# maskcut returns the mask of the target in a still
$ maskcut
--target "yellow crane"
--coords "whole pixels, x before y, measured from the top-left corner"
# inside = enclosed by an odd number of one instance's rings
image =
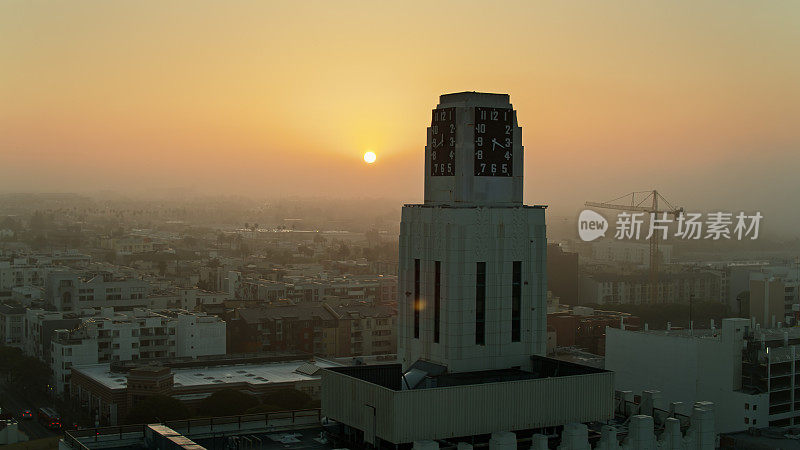
[[[674,206],[656,190],[649,191],[638,191],[629,193],[617,198],[604,202],[588,202],[584,204],[588,207],[637,212],[641,212],[653,214],[658,218],[662,217],[664,213],[677,217],[683,212],[683,208]],[[658,297],[659,255],[659,240],[661,236],[658,229],[654,231],[649,240],[649,285],[650,303],[661,303]],[[628,198],[630,202],[617,203]],[[660,209],[660,204],[666,206],[666,209]]]

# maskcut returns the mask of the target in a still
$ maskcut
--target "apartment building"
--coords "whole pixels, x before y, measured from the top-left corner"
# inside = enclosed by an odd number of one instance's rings
[[[346,329],[349,322],[350,334],[350,355],[337,355],[338,356],[350,356],[391,355],[397,353],[397,314],[393,308],[386,306],[372,306],[364,304],[348,304],[350,305],[332,306],[325,305],[327,309],[331,310],[336,317],[338,322]],[[324,335],[323,342],[331,342]]]
[[[128,236],[119,238],[107,237],[100,238],[99,244],[101,248],[113,251],[121,255],[128,255],[137,253],[154,252],[154,243],[152,239],[145,237]]]
[[[146,359],[177,358],[226,354],[226,323],[218,317],[184,310],[155,310],[137,309],[130,312],[114,312],[110,307],[93,311],[93,315],[82,317],[80,325],[72,328],[55,330],[51,344],[50,361],[58,394],[63,394],[69,385],[71,367],[88,364]]]
[[[23,339],[24,322],[25,316],[25,308],[3,304],[0,307],[0,345],[13,346],[21,346]]]
[[[67,264],[81,266],[90,263],[90,256],[73,251],[66,251],[43,254],[14,254],[0,261],[0,298],[12,298],[14,288],[35,287],[43,287],[50,272],[57,270],[59,266]]]
[[[243,300],[275,301],[281,299],[288,299],[297,302],[316,302],[331,297],[354,301],[368,301],[378,303],[392,303],[397,301],[397,277],[385,275],[360,275],[329,278],[324,278],[299,275],[285,276],[281,281],[262,279],[246,279],[241,282],[240,295]]]
[[[61,271],[48,274],[45,290],[45,302],[53,306],[60,311],[77,311],[84,308],[97,308],[108,307],[121,308],[144,307],[148,305],[147,299],[151,291],[151,285],[147,281],[136,279],[114,277],[110,272],[104,272],[83,276],[73,272]]]
[[[650,248],[648,243],[629,242],[617,240],[600,240],[591,244],[591,253],[593,261],[602,261],[616,263],[624,263],[645,266],[649,266],[650,252]],[[659,246],[659,255],[661,260],[661,264],[668,264],[671,262],[672,246],[663,244]]]
[[[644,304],[651,303],[649,285],[649,275],[646,270],[630,271],[607,270],[581,274],[581,283],[580,290],[581,304]],[[710,269],[687,269],[663,273],[659,274],[658,287],[658,300],[663,303],[687,303],[691,300],[698,301],[725,301],[724,277],[722,271]]]
[[[50,349],[52,340],[55,330],[64,329],[73,329],[82,323],[81,314],[73,312],[49,311],[41,309],[32,309],[28,308],[25,312],[23,327],[22,347],[24,352],[29,356],[35,357],[45,362],[49,362]],[[94,312],[87,312],[87,316]]]
[[[395,354],[397,349],[396,328],[397,311],[394,307],[356,302],[337,304],[304,303],[265,305],[258,308],[238,308],[232,313],[230,323],[230,338],[231,352],[246,351],[296,351],[328,357],[341,357]]]

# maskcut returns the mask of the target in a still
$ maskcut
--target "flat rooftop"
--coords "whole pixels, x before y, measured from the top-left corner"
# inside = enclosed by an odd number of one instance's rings
[[[317,369],[341,367],[341,364],[324,360],[309,361],[273,362],[253,364],[213,365],[202,367],[171,368],[174,378],[174,387],[192,387],[219,384],[244,383],[252,384],[285,383],[320,379]],[[111,372],[109,364],[95,364],[73,367],[73,371],[78,371],[110,389],[125,389],[127,385],[127,373],[117,372]]]
[[[330,370],[397,391],[404,390],[416,390],[434,387],[460,386],[517,381],[608,372],[603,369],[551,358],[533,355],[531,359],[533,364],[532,372],[512,368],[506,369],[448,373],[444,367],[424,361],[419,361],[412,365],[408,371],[403,373],[401,364],[370,365],[335,367]]]

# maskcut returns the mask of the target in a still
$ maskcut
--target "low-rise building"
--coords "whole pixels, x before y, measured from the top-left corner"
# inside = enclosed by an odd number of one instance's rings
[[[329,297],[350,301],[365,301],[375,303],[392,303],[397,301],[397,277],[388,275],[351,275],[339,277],[314,277],[306,275],[287,275],[280,280],[260,279],[246,279],[241,282],[239,292],[240,297],[245,300],[274,301],[282,299],[287,299],[297,302],[317,302]]]
[[[210,355],[224,355],[226,351],[226,324],[219,317],[179,310],[167,310],[157,311],[138,309],[128,313],[115,312],[110,308],[96,311],[94,315],[81,317],[81,324],[73,328],[57,330],[53,336],[49,363],[53,372],[56,391],[60,395],[68,392],[72,366],[107,362],[162,358],[193,358]]]
[[[358,302],[343,302],[339,305],[315,302],[302,302],[297,304],[285,303],[267,304],[257,308],[242,308],[234,310],[231,320],[231,352],[246,350],[253,351],[297,351],[327,357],[341,357],[395,354],[397,350],[396,323],[397,313],[395,308],[383,305],[374,305]]]
[[[587,307],[577,306],[569,310],[547,314],[547,322],[548,330],[552,329],[555,333],[555,347],[573,347],[592,354],[599,355],[605,355],[605,336],[607,327],[632,329],[638,330],[641,325],[640,319],[632,314],[620,312],[600,310]]]
[[[147,237],[131,236],[118,238],[110,237],[102,237],[99,242],[100,248],[111,250],[121,255],[127,255],[139,253],[154,252],[154,244],[153,240]]]
[[[0,345],[13,346],[21,346],[24,334],[25,308],[20,306],[15,306],[3,304],[0,307]]]
[[[653,303],[650,298],[650,284],[648,271],[644,270],[631,271],[615,270],[596,270],[582,274],[580,292],[581,304],[644,304]],[[714,301],[721,302],[725,301],[724,274],[721,270],[689,268],[691,269],[681,269],[660,273],[658,281],[658,301],[662,303],[682,303],[687,304],[691,301]]]
[[[144,280],[125,278],[116,278],[110,272],[105,272],[83,276],[75,272],[61,271],[48,274],[44,301],[60,311],[77,311],[83,308],[97,308],[108,307],[121,308],[146,307],[151,290],[151,284]]]
[[[157,393],[174,397],[189,405],[195,405],[215,392],[225,389],[235,389],[259,397],[279,389],[290,388],[307,393],[314,399],[320,399],[320,369],[335,367],[339,364],[323,360],[284,359],[263,357],[247,359],[212,359],[190,362],[160,362],[156,365],[143,364],[132,365],[95,364],[73,368],[70,393],[72,401],[79,407],[90,412],[101,425],[114,425],[120,423],[138,400]]]

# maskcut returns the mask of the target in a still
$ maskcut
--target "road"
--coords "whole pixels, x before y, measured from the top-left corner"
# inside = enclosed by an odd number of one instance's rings
[[[55,436],[59,434],[44,427],[36,420],[36,413],[39,407],[46,406],[51,406],[40,402],[31,401],[27,400],[23,393],[7,387],[4,383],[0,382],[0,405],[5,413],[11,414],[19,421],[19,427],[31,440]],[[34,419],[30,420],[22,420],[20,416],[21,412],[26,409],[30,409],[34,415]]]

